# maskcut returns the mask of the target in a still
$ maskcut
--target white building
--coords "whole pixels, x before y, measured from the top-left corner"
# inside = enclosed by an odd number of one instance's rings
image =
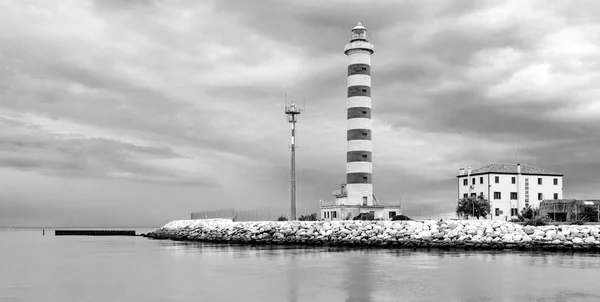
[[[482,196],[490,201],[492,220],[507,220],[516,215],[527,205],[535,208],[539,207],[541,201],[547,199],[563,199],[563,174],[523,164],[491,164],[474,170],[461,168],[457,177],[458,193],[457,198]]]
[[[322,205],[320,209],[320,218],[325,221],[346,220],[350,220],[362,213],[370,213],[377,220],[390,220],[395,216],[401,214],[401,207],[398,205],[379,205],[376,199],[373,196],[373,203],[371,204],[364,203],[360,204],[353,203],[348,201],[348,193],[346,184],[342,184],[340,190],[335,190],[332,195],[335,199],[334,204],[328,205]]]

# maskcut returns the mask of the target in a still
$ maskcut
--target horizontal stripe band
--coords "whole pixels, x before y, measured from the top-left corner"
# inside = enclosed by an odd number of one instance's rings
[[[353,107],[347,109],[347,119],[360,118],[366,118],[370,119],[371,117],[371,108],[367,107]]]
[[[371,98],[369,97],[360,96],[357,96],[353,97],[347,98],[347,106],[348,108],[359,107],[365,107],[370,108],[371,106]]]
[[[347,167],[346,172],[349,173],[372,173],[372,163],[370,162],[351,162],[346,164]]]
[[[348,151],[347,154],[347,163],[352,162],[372,162],[372,152],[370,151]]]
[[[354,75],[348,76],[347,81],[348,87],[353,86],[371,86],[371,76],[369,75],[360,74],[356,74]]]
[[[371,194],[363,194],[366,195],[372,195],[372,187],[373,187],[372,184],[347,184],[346,186],[346,190],[348,191],[352,191],[356,192],[356,191],[360,192],[361,191],[366,192],[370,192]]]
[[[368,64],[364,64],[358,63],[360,64],[352,64],[348,65],[348,76],[359,74],[370,75],[370,65]]]
[[[367,118],[352,118],[347,120],[348,128],[346,129],[371,129],[371,119]]]
[[[372,152],[372,141],[368,140],[350,140],[352,141],[347,141],[347,151],[368,151]]]
[[[349,86],[347,90],[348,91],[347,96],[348,97],[361,96],[365,96],[370,97],[371,95],[371,87],[369,86],[360,85],[356,85],[354,86]]]
[[[369,65],[370,63],[371,56],[369,53],[363,52],[354,52],[349,55],[348,56],[349,60],[349,64],[365,64]]]
[[[347,184],[356,184],[360,183],[361,184],[372,184],[372,173],[348,173],[346,174],[347,178]]]
[[[356,140],[371,140],[371,130],[369,129],[350,129],[348,130],[347,131],[347,141]]]

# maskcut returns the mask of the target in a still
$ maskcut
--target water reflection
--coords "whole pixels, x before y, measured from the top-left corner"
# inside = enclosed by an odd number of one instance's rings
[[[345,290],[347,294],[345,301],[350,302],[368,302],[373,301],[371,293],[372,293],[372,267],[369,260],[371,257],[368,252],[362,251],[358,257],[348,258],[345,262],[346,269],[348,270],[345,276]]]
[[[600,267],[600,255],[570,252],[480,251],[425,249],[388,249],[361,247],[298,246],[288,245],[255,245],[165,241],[157,241],[159,246],[177,258],[185,258],[186,265],[201,267],[209,283],[210,276],[217,274],[239,285],[240,292],[252,292],[265,287],[273,297],[272,301],[368,301],[395,300],[400,296],[406,300],[420,300],[425,297],[429,300],[460,301],[478,301],[482,300],[505,301],[550,300],[588,300],[597,298],[599,291],[576,279],[590,280]]]
[[[298,269],[296,255],[295,253],[291,253],[289,257],[289,268],[287,271],[288,288],[289,294],[288,292],[290,302],[298,302],[297,291],[299,287],[297,276],[298,274]]]

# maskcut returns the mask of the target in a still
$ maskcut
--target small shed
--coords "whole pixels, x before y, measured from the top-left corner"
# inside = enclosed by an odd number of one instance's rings
[[[555,200],[543,200],[540,204],[540,217],[546,217],[553,221],[562,222],[566,222],[578,220],[584,218],[586,218],[590,221],[598,222],[598,209],[600,209],[600,200],[589,200],[567,199],[557,199]]]

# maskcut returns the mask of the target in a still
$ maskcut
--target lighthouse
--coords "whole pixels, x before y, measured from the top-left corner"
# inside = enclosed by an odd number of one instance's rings
[[[373,195],[372,178],[372,156],[373,148],[371,138],[371,76],[370,59],[374,51],[373,46],[368,40],[366,28],[360,22],[352,29],[349,43],[345,45],[344,53],[348,56],[347,77],[347,101],[346,180],[339,189],[333,191],[332,195],[336,200],[331,204],[321,204],[320,209],[320,218],[327,221],[338,220],[370,220],[374,219],[383,220],[390,220],[401,213],[401,206],[380,204]]]
[[[370,66],[371,56],[374,52],[373,45],[368,41],[366,28],[359,22],[352,30],[350,41],[345,47],[344,52],[348,57],[347,98],[347,139],[346,184],[347,200],[345,204],[369,206],[373,205],[372,170],[372,154],[373,148],[371,138],[371,85]]]

